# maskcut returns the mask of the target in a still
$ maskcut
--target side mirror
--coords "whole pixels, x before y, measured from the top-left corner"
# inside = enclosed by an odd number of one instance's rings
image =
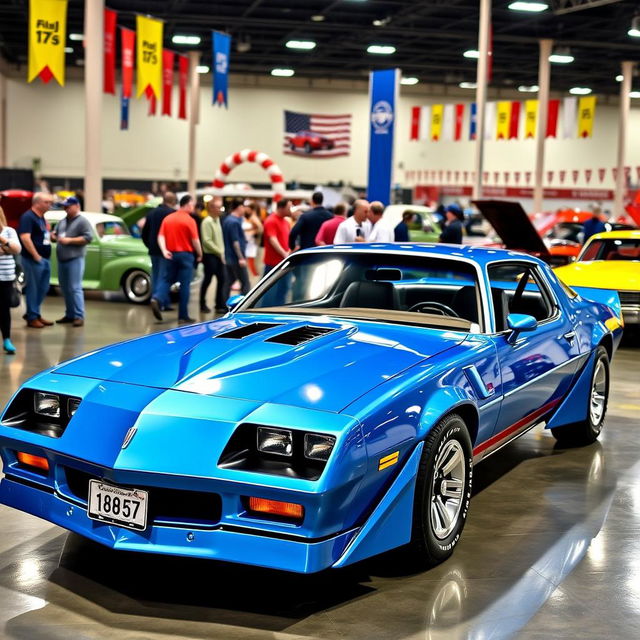
[[[511,332],[507,338],[507,342],[510,344],[515,344],[521,332],[527,332],[535,330],[538,324],[537,320],[531,315],[511,313],[507,317],[507,325]]]
[[[230,296],[226,303],[228,311],[232,311],[244,300],[245,296],[240,294],[235,294],[237,295]]]

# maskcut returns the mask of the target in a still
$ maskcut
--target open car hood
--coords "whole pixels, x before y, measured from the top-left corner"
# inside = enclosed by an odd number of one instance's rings
[[[492,226],[503,241],[505,248],[512,250],[521,251],[541,256],[549,256],[549,251],[529,218],[519,202],[495,200],[477,200],[472,202]]]

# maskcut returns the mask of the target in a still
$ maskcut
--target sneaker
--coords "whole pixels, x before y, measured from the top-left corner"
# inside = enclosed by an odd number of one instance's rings
[[[73,318],[72,325],[74,327],[80,327],[84,326],[84,319],[82,318],[75,318],[74,320]]]
[[[53,326],[54,324],[54,322],[52,322],[43,318],[41,315],[38,319],[43,326]]]
[[[203,302],[200,306],[200,312],[205,313],[211,313],[211,309],[205,304]]]
[[[188,317],[186,318],[179,318],[179,324],[193,324],[197,322],[195,319]]]
[[[63,316],[63,317],[57,320],[56,319],[56,324],[62,324],[71,323],[73,322],[73,318],[67,317],[68,316]]]
[[[37,318],[30,320],[27,321],[27,327],[32,328],[42,329],[45,325]]]
[[[153,298],[152,298],[150,302],[150,306],[153,314],[155,318],[159,321],[162,321],[163,319],[159,301],[157,299]]]
[[[12,355],[16,353],[16,351],[15,347],[9,338],[6,338],[3,342],[3,347],[4,349],[7,354]]]

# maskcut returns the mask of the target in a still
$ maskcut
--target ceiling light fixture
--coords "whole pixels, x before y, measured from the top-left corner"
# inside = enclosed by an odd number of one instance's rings
[[[631,27],[628,31],[628,35],[634,37],[640,37],[640,15],[637,15],[632,18]]]
[[[83,41],[84,39],[84,34],[78,33],[73,33],[69,34],[69,39],[73,41]]]
[[[372,25],[378,27],[383,27],[387,25],[391,22],[391,18],[392,17],[388,16],[387,17],[373,20]]]
[[[292,69],[288,68],[275,68],[270,71],[272,76],[281,77],[289,77],[293,76],[296,72]]]
[[[390,55],[396,52],[396,47],[389,45],[368,45],[367,52],[371,54],[384,55]]]
[[[205,65],[200,65],[196,67],[196,69],[197,73],[201,74],[205,74],[209,72],[209,67]]]
[[[629,97],[632,98],[640,98],[640,91],[633,91],[629,92]]]
[[[572,56],[568,48],[558,48],[549,56],[549,60],[551,63],[562,64],[566,64],[574,62],[574,56]]]
[[[620,75],[617,75],[615,79],[616,79],[617,82],[622,82],[624,78],[622,74],[618,74]]]
[[[64,51],[69,54],[74,52],[74,49],[71,47],[65,47]]]
[[[172,43],[180,45],[199,45],[201,41],[201,37],[196,35],[180,34],[175,34],[172,38]]]
[[[475,89],[477,88],[477,84],[473,82],[460,82],[458,86],[463,89]]]
[[[529,86],[525,85],[521,85],[519,86],[518,87],[518,91],[521,92],[528,92],[532,93],[540,91],[539,90],[539,86],[537,85],[531,85]]]
[[[315,22],[322,22],[325,20],[325,16],[321,14],[316,14],[311,16],[311,20]]]
[[[479,57],[479,51],[477,50],[468,50],[463,53],[464,58],[474,59],[478,59]]]
[[[537,2],[520,1],[516,1],[509,4],[508,7],[511,10],[516,11],[531,12],[535,13],[545,11],[548,7],[547,3]]]
[[[286,42],[286,47],[291,49],[302,50],[311,50],[315,48],[317,43],[315,41],[305,40],[290,40]]]
[[[402,77],[400,83],[401,85],[410,86],[418,84],[419,80],[417,77]]]
[[[591,88],[583,87],[574,87],[569,90],[569,94],[570,93],[574,95],[587,95],[592,93],[592,89]]]

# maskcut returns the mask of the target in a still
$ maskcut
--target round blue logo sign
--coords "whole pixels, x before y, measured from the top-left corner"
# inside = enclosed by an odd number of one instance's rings
[[[386,101],[378,101],[373,107],[371,114],[371,120],[375,133],[388,133],[390,127],[393,121],[394,116],[392,106]]]

